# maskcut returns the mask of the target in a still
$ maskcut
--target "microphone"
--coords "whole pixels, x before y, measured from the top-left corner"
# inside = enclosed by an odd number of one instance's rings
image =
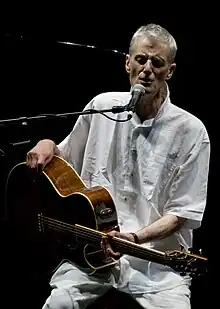
[[[132,96],[128,104],[127,105],[125,110],[129,112],[129,111],[134,112],[137,104],[143,95],[145,94],[146,90],[144,86],[140,84],[136,84],[133,86],[132,93],[131,91]]]

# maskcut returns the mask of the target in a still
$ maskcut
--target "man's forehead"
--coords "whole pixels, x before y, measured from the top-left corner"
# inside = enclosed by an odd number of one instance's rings
[[[165,43],[164,43],[153,37],[141,37],[137,39],[134,46],[134,53],[138,53],[149,54],[147,53],[160,55],[166,57],[168,56],[170,51],[169,46]]]

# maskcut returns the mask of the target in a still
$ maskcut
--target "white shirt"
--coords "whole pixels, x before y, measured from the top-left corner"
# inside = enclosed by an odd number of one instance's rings
[[[78,118],[72,131],[58,146],[66,158],[73,166],[88,187],[99,185],[106,187],[111,193],[116,206],[120,228],[121,232],[134,232],[152,223],[165,214],[171,214],[187,218],[186,224],[179,232],[165,239],[142,245],[165,252],[166,250],[179,249],[182,244],[186,250],[192,246],[192,229],[200,226],[206,204],[207,182],[209,167],[210,141],[204,124],[195,116],[171,103],[168,90],[167,97],[161,106],[156,117],[141,123],[137,115],[133,114],[132,119],[126,122],[118,122],[111,120],[100,114],[84,115]],[[190,281],[187,277],[183,277],[178,273],[166,266],[125,255],[121,260],[121,266],[124,271],[122,284],[127,285],[132,292],[143,293],[167,289]],[[130,98],[130,92],[112,92],[101,94],[92,99],[86,106],[84,110],[92,108],[100,110],[110,108],[117,105],[124,105],[128,103]],[[117,120],[126,119],[127,112],[117,114],[109,113],[105,114]]]

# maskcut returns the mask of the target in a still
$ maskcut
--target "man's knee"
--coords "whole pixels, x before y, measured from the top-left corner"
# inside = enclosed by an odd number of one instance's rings
[[[69,291],[64,290],[54,289],[51,294],[46,301],[42,309],[77,309],[79,308],[74,308],[74,303],[71,297],[68,292]]]

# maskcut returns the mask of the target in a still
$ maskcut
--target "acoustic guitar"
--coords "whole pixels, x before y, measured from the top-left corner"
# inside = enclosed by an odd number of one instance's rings
[[[106,188],[99,186],[88,188],[71,165],[60,157],[54,156],[50,163],[46,165],[43,171],[37,174],[31,169],[27,167],[25,162],[20,163],[13,167],[8,176],[6,191],[6,217],[13,235],[19,242],[31,243],[31,251],[47,260],[47,264],[53,267],[59,262],[65,259],[78,263],[80,266],[90,268],[92,273],[99,271],[105,271],[114,266],[116,262],[114,259],[105,256],[100,244],[103,237],[107,237],[107,233],[112,230],[119,230],[116,208],[110,193]],[[115,251],[142,259],[169,266],[181,274],[189,274],[193,276],[203,274],[207,271],[207,258],[199,254],[194,254],[180,250],[170,250],[163,252],[149,248],[115,237],[109,241]]]

